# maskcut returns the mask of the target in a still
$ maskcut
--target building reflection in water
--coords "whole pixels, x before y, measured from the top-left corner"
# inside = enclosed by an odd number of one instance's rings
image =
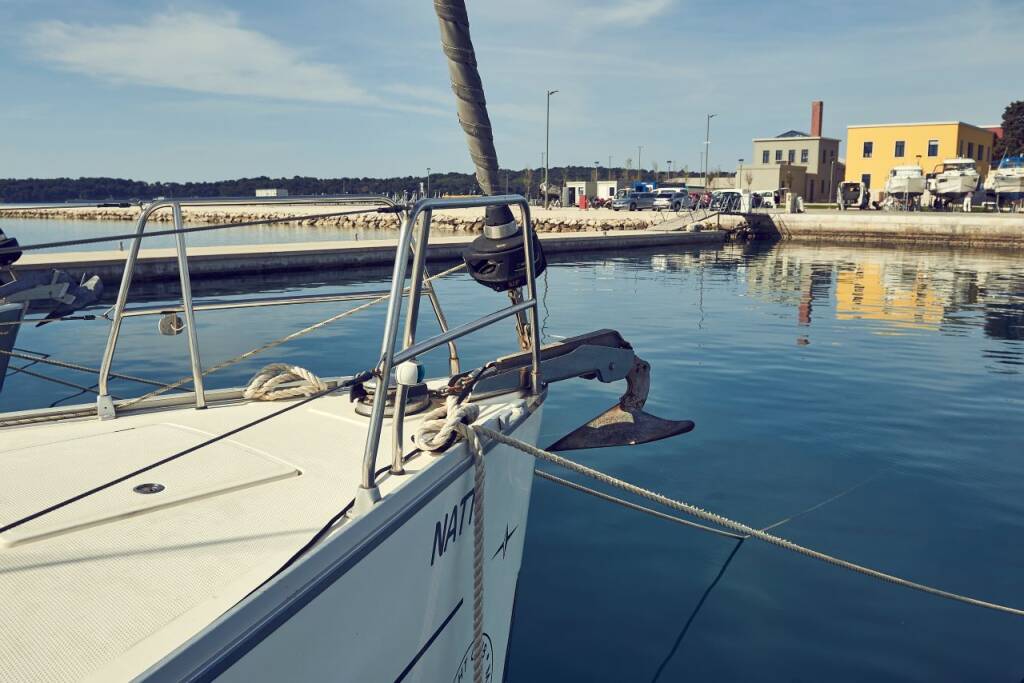
[[[751,256],[745,264],[748,291],[758,298],[795,308],[797,327],[810,327],[814,318],[833,309],[836,321],[862,320],[884,323],[874,329],[877,334],[896,334],[913,330],[933,330],[944,334],[963,335],[979,327],[979,315],[984,333],[988,338],[1015,341],[1024,340],[1024,259],[1013,253],[956,250],[817,246],[777,243],[772,249]],[[1013,346],[984,352],[998,362],[1024,366],[1024,348]],[[807,331],[797,337],[797,344],[811,343]]]

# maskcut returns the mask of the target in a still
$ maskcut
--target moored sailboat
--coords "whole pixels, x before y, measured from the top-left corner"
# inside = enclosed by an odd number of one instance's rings
[[[338,295],[334,301],[379,300],[388,303],[378,362],[347,376],[322,378],[302,367],[269,365],[247,387],[207,390],[202,380],[215,369],[203,366],[194,312],[302,304],[295,298],[193,302],[180,200],[158,201],[143,207],[121,281],[100,371],[97,403],[0,415],[0,460],[6,493],[0,498],[0,586],[6,609],[0,660],[12,680],[354,680],[502,680],[532,485],[534,460],[500,442],[465,436],[462,425],[480,425],[527,444],[537,444],[545,399],[553,382],[579,377],[607,382],[625,379],[629,387],[618,405],[555,444],[562,449],[638,443],[686,432],[693,423],[662,421],[643,413],[650,369],[617,332],[603,329],[541,348],[536,277],[547,267],[523,197],[496,195],[497,161],[462,2],[436,0],[442,37],[483,197],[422,200],[410,208],[367,197],[350,200],[403,219],[389,291]],[[463,266],[476,282],[511,300],[507,306],[449,328],[425,266],[433,213],[458,208],[485,210],[484,232],[463,255]],[[191,391],[117,399],[108,387],[123,320],[142,315],[162,315],[172,333],[184,332],[191,368]],[[149,218],[156,210],[173,212],[182,298],[179,306],[151,310],[129,305],[132,279]],[[478,331],[510,320],[512,352],[463,371],[456,342]],[[425,380],[424,356],[436,348],[449,350],[449,374]],[[424,339],[416,334],[424,297],[440,332]]]

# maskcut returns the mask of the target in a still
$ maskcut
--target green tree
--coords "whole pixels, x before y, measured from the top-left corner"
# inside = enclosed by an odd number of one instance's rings
[[[994,160],[1005,155],[1013,155],[1024,154],[1024,100],[1011,102],[1004,111],[1002,119],[1003,138],[996,140],[992,154]]]

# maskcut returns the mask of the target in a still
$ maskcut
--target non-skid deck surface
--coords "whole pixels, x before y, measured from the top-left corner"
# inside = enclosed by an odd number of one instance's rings
[[[20,525],[0,534],[0,677],[4,680],[111,680],[132,676],[153,663],[153,653],[172,650],[265,581],[351,500],[358,484],[368,419],[355,414],[347,398],[328,396]],[[190,408],[123,416],[111,421],[80,420],[0,430],[0,527],[284,407],[278,403],[234,403],[196,411]],[[390,421],[385,421],[378,465],[384,464],[391,452]],[[142,483],[164,486],[159,493],[145,494],[133,490]],[[411,473],[430,465],[432,458],[416,458],[410,466]],[[380,485],[385,494],[399,484],[385,476]],[[405,435],[414,433],[420,417],[406,420]]]

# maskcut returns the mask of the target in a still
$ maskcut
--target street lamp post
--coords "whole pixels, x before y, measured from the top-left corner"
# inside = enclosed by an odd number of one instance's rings
[[[667,160],[666,163],[667,163],[668,171],[668,180],[671,181],[672,175],[672,160]]]
[[[637,180],[640,181],[641,179],[641,157],[643,146],[639,144],[638,148],[637,165]]]
[[[834,175],[835,163],[835,159],[831,160],[830,174],[828,195],[825,200],[829,201],[837,196],[834,190],[834,182],[835,180]]]
[[[709,113],[706,118],[706,134],[704,160],[704,175],[705,191],[709,191],[708,175],[710,166],[709,162],[710,144],[710,122],[717,114]]]
[[[545,143],[544,176],[544,208],[548,209],[549,185],[549,170],[548,166],[550,157],[549,152],[550,113],[550,99],[552,95],[557,93],[559,90],[546,90],[546,120]]]
[[[612,157],[613,156],[609,155],[608,160],[608,181],[612,180]]]
[[[743,184],[743,175],[742,177],[744,159],[739,157],[738,162],[738,187],[742,192]]]
[[[431,168],[427,166],[426,171],[426,176],[425,195],[428,199],[430,196],[430,182]]]

